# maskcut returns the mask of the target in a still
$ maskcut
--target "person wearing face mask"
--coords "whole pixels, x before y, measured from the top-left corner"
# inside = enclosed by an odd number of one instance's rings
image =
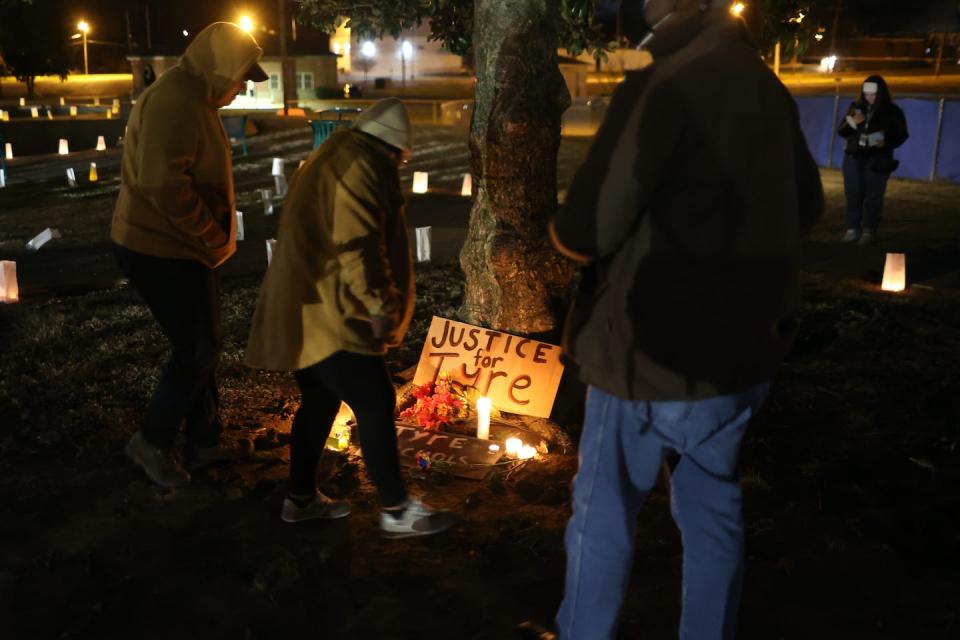
[[[668,471],[672,512],[683,541],[683,580],[680,637],[699,640],[728,640],[734,637],[744,563],[744,533],[737,463],[741,441],[749,422],[764,403],[773,377],[797,334],[800,241],[824,211],[821,179],[800,127],[797,106],[788,91],[762,61],[741,20],[729,14],[729,0],[645,0],[644,13],[653,33],[640,45],[653,55],[653,65],[628,75],[617,90],[589,152],[549,229],[556,249],[584,265],[578,292],[565,324],[564,352],[588,387],[585,421],[579,445],[579,467],[572,490],[573,513],[564,535],[567,558],[564,595],[556,620],[561,640],[606,640],[616,637],[621,604],[630,581],[638,512],[664,465]]]
[[[355,412],[365,467],[378,491],[381,505],[380,528],[385,537],[396,538],[430,535],[444,531],[455,522],[451,513],[433,510],[408,495],[400,472],[395,425],[396,395],[384,358],[388,348],[400,345],[414,313],[415,281],[398,168],[412,152],[412,135],[406,107],[394,97],[377,102],[354,120],[352,128],[332,134],[306,161],[293,177],[280,221],[276,247],[260,293],[250,333],[245,360],[248,365],[269,370],[293,371],[302,399],[292,425],[289,495],[284,500],[280,518],[286,522],[344,518],[351,512],[348,502],[332,500],[317,490],[317,466],[342,400]]]
[[[170,343],[172,353],[163,370],[140,429],[127,444],[125,452],[158,485],[169,488],[186,487],[192,478],[172,451],[181,424],[186,423],[185,463],[194,468],[243,456],[244,449],[222,444],[216,371],[221,345],[219,268],[236,250],[236,214],[230,146],[217,110],[231,103],[248,81],[261,82],[269,78],[257,62],[263,54],[255,39],[235,24],[220,22],[206,27],[189,46],[178,64],[158,78],[140,97],[130,114],[123,149],[120,190],[113,217],[111,235],[120,269],[143,298]]]
[[[851,104],[839,127],[838,134],[846,140],[843,168],[844,188],[847,202],[846,217],[846,230],[842,239],[846,242],[868,245],[875,243],[882,215],[885,192],[890,174],[898,168],[899,162],[894,159],[894,150],[902,145],[909,137],[905,116],[901,109],[893,103],[889,89],[883,77],[875,75],[865,79],[859,99]]]

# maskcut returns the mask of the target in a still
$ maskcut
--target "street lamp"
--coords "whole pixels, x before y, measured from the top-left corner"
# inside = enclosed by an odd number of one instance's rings
[[[84,71],[84,75],[89,75],[88,62],[88,58],[87,35],[90,29],[89,25],[85,20],[81,20],[77,25],[78,30],[81,32],[83,41]]]
[[[253,32],[254,25],[252,20],[248,15],[244,15],[239,18],[238,23],[242,30],[248,33]]]
[[[361,55],[360,59],[356,61],[358,66],[364,71],[364,85],[366,86],[368,82],[368,72],[375,64],[374,59],[377,53],[377,49],[375,43],[371,41],[366,41],[362,43],[360,51]],[[349,49],[347,49],[347,55],[349,55]]]
[[[737,2],[732,4],[730,8],[730,12],[737,17],[741,17],[746,8],[745,4],[741,2]]]
[[[411,44],[408,40],[403,40],[400,47],[400,52],[402,76],[402,86],[405,91],[406,84],[406,62],[409,57],[412,63],[413,48]]]

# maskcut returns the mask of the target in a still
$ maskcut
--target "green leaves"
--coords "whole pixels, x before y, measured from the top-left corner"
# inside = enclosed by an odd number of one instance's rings
[[[606,60],[606,52],[616,48],[616,43],[609,42],[605,39],[602,26],[595,22],[596,0],[561,0],[560,7],[560,16],[561,22],[559,30],[560,42],[572,56],[578,56],[584,52],[588,52],[596,59]]]
[[[446,49],[457,55],[467,55],[472,47],[475,29],[484,27],[474,23],[474,0],[300,0],[299,20],[332,34],[346,16],[349,20],[348,25],[357,37],[376,39],[389,35],[395,38],[404,30],[418,26],[426,19],[430,20],[431,40],[442,42]],[[605,41],[601,26],[594,22],[596,0],[553,0],[552,4],[557,7],[561,44],[574,56],[586,51],[599,58],[616,45]]]
[[[801,55],[809,46],[819,26],[816,14],[820,0],[758,0],[751,10],[757,18],[751,25],[759,41],[763,46],[772,47],[778,40],[783,48],[784,56]]]

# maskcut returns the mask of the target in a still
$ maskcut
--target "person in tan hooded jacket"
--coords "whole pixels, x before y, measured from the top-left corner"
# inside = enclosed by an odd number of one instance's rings
[[[286,522],[346,517],[350,512],[349,504],[323,496],[316,488],[317,465],[342,400],[355,412],[366,469],[377,486],[382,506],[381,527],[386,536],[395,538],[434,534],[446,529],[454,522],[450,513],[434,512],[417,499],[409,499],[400,473],[394,419],[396,395],[383,357],[389,347],[400,345],[412,317],[415,298],[413,267],[397,167],[412,153],[411,131],[406,109],[399,100],[391,98],[378,102],[354,120],[353,128],[334,134],[308,158],[292,180],[279,225],[277,244],[256,307],[245,359],[250,366],[274,370],[293,371],[303,397],[294,420],[291,437],[290,492],[284,502],[281,517]]]
[[[221,445],[215,370],[220,351],[219,268],[236,250],[236,216],[230,147],[217,110],[231,103],[246,82],[268,79],[258,62],[263,52],[254,39],[234,23],[213,23],[197,35],[177,65],[164,74],[143,93],[129,116],[122,160],[121,186],[113,217],[111,235],[120,269],[144,299],[171,344],[171,356],[164,368],[142,425],[127,445],[126,452],[159,486],[180,487],[190,483],[190,475],[170,453],[181,425],[186,421],[187,461],[199,465],[236,456],[237,451]]]

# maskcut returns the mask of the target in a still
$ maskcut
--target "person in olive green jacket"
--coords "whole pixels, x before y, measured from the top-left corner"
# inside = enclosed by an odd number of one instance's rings
[[[180,425],[186,422],[187,460],[197,466],[238,456],[239,450],[221,445],[215,370],[220,351],[219,268],[236,250],[236,216],[230,146],[217,111],[231,102],[248,81],[265,81],[267,76],[257,62],[263,53],[254,38],[232,23],[213,23],[197,35],[177,65],[165,73],[141,95],[130,115],[123,151],[120,192],[114,212],[111,235],[120,268],[145,301],[171,344],[172,354],[163,371],[141,427],[126,446],[126,453],[158,485],[173,488],[188,485],[191,477],[171,453]]]
[[[407,495],[400,471],[394,422],[396,395],[383,357],[389,347],[400,345],[412,317],[415,298],[413,269],[398,168],[412,153],[410,124],[405,107],[398,99],[388,99],[378,102],[356,119],[352,129],[335,133],[307,159],[292,180],[280,222],[276,247],[259,296],[246,354],[248,365],[271,370],[293,371],[303,397],[294,420],[291,439],[290,492],[283,504],[282,519],[288,522],[346,517],[350,511],[347,502],[333,501],[316,488],[317,465],[342,400],[355,412],[366,469],[377,487],[382,505],[381,528],[389,538],[427,535],[445,530],[454,522],[450,513],[435,512]]]

